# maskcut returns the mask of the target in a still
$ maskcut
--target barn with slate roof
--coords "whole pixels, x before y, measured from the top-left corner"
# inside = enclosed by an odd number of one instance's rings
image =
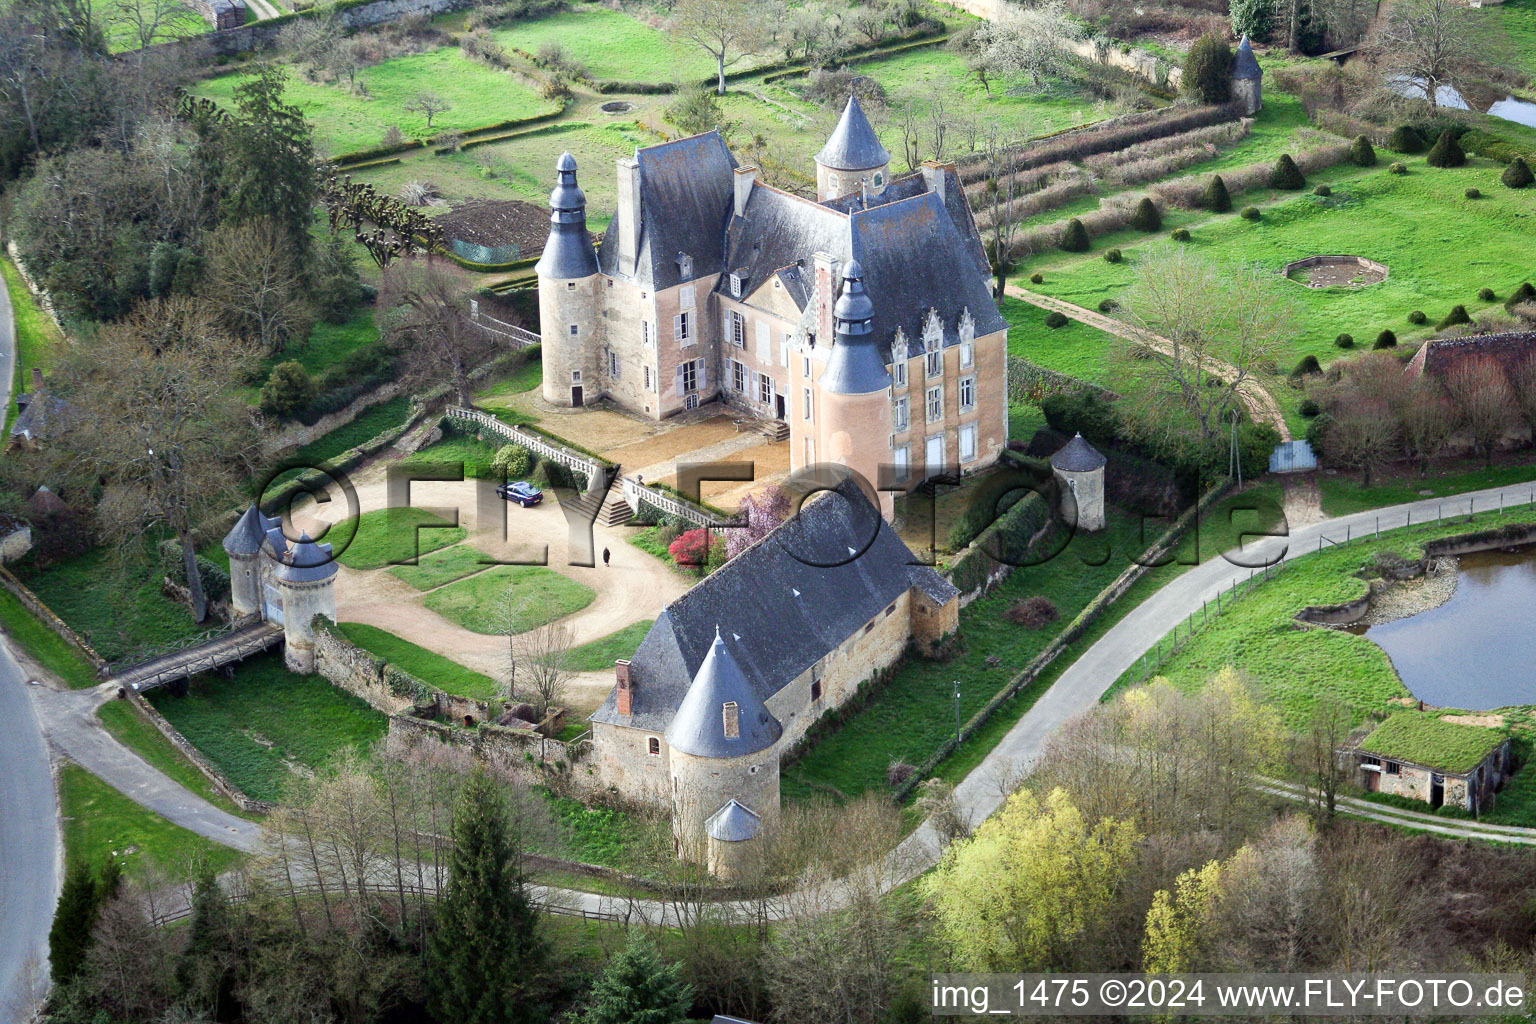
[[[833,489],[815,496],[783,526],[718,569],[662,611],[631,659],[616,662],[616,686],[592,717],[594,761],[604,784],[625,797],[671,808],[679,852],[709,864],[714,873],[729,876],[748,855],[754,838],[779,818],[779,760],[821,715],[845,703],[863,682],[897,661],[911,645],[927,654],[958,625],[958,591],[938,573],[918,561],[849,475]]]
[[[823,463],[848,465],[879,487],[884,466],[892,484],[914,484],[939,473],[968,473],[992,464],[1007,442],[1006,381],[1007,324],[993,299],[988,261],[954,166],[930,162],[898,178],[889,177],[889,157],[854,98],[850,98],[834,133],[817,156],[818,195],[815,201],[765,184],[754,167],[740,165],[716,131],[648,147],[618,161],[618,208],[598,250],[591,245],[574,161],[566,154],[558,161],[549,247],[538,268],[544,365],[543,396],[552,405],[580,406],[600,398],[657,420],[716,401],[755,418],[779,423],[773,434],[789,439],[791,471]],[[856,346],[860,366],[879,361],[881,372],[860,375],[872,387],[849,392],[844,345]],[[839,317],[840,298],[851,286],[859,292],[856,318]]]

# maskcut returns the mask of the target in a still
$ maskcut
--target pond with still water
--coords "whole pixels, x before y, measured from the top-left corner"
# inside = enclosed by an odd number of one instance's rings
[[[1428,705],[1476,710],[1536,704],[1536,549],[1524,548],[1517,551],[1484,552],[1461,556],[1457,589],[1446,604],[1411,616],[1357,630],[1382,647],[1410,692]]]

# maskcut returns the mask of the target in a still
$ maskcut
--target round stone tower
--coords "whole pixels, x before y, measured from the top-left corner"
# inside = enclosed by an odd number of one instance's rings
[[[279,525],[279,521],[265,517],[254,503],[242,515],[222,542],[230,563],[231,594],[230,605],[232,615],[238,619],[259,611],[262,606],[262,594],[261,551],[269,530]]]
[[[1249,38],[1245,33],[1236,51],[1233,68],[1233,79],[1231,88],[1232,100],[1241,103],[1246,116],[1254,114],[1262,107],[1261,87],[1262,83],[1262,71],[1253,52]]]
[[[543,370],[543,398],[554,406],[573,406],[597,397],[599,379],[600,325],[597,258],[586,226],[585,195],[577,185],[576,161],[567,151],[557,161],[557,183],[550,195],[551,229],[545,248],[535,267],[538,278]]]
[[[1102,529],[1106,526],[1105,507],[1104,470],[1107,460],[1078,433],[1069,443],[1052,456],[1050,460],[1054,474],[1061,483],[1061,504],[1064,518],[1081,530],[1093,532]]]
[[[860,192],[864,187],[872,194],[882,193],[889,179],[890,154],[881,144],[855,96],[851,94],[835,130],[816,157],[818,201],[822,201]]]
[[[861,474],[872,489],[879,492],[881,514],[889,520],[893,512],[893,492],[880,490],[880,465],[891,458],[887,442],[891,432],[890,376],[885,355],[880,352],[873,334],[874,306],[862,283],[862,265],[855,258],[846,264],[842,291],[833,309],[835,341],[817,385],[820,389],[820,451],[825,461],[839,463]]]
[[[679,855],[707,864],[712,872],[725,878],[740,874],[757,854],[762,833],[777,823],[779,811],[779,768],[776,747],[783,730],[754,689],[717,629],[716,636],[665,733],[668,746],[672,793],[674,835]]]
[[[334,583],[338,570],[330,544],[316,544],[305,531],[293,547],[274,559],[272,579],[281,596],[285,639],[284,662],[291,671],[308,674],[315,671],[314,637],[312,622],[316,615],[323,615],[335,622]]]

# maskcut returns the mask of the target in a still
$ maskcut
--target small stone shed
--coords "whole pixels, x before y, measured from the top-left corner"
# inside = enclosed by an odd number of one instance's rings
[[[1357,781],[1368,792],[1378,792],[1426,802],[1431,808],[1450,805],[1475,814],[1492,808],[1496,792],[1512,772],[1509,736],[1494,729],[1452,722],[1429,714],[1404,712],[1392,715],[1361,738],[1339,751],[1343,762],[1356,768]]]

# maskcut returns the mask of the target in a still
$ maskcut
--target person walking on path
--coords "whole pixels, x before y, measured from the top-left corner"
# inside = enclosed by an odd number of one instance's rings
[[[605,546],[602,556],[605,567],[609,567],[610,559],[610,550]]]

